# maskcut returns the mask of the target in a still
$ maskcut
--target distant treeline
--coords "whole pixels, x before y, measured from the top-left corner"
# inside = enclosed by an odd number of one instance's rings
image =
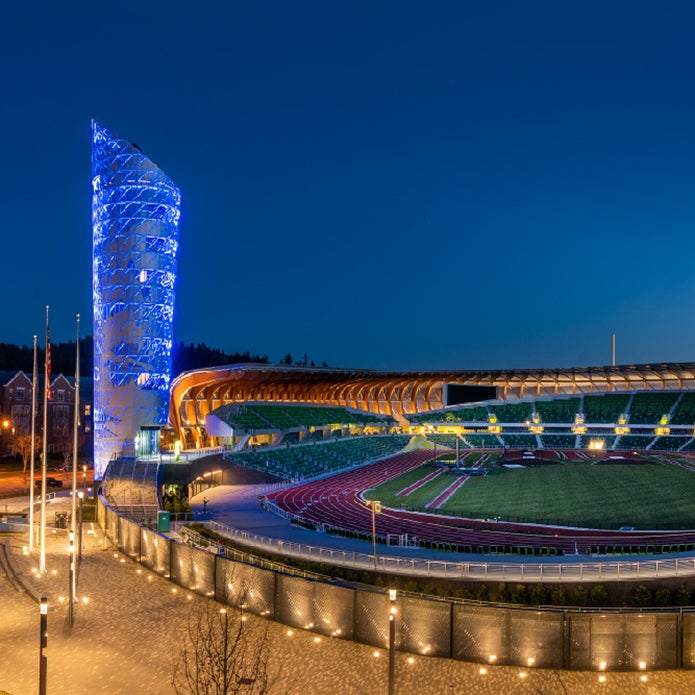
[[[249,351],[242,353],[226,353],[219,349],[211,348],[204,344],[186,344],[181,341],[173,345],[172,356],[172,374],[177,375],[182,372],[200,368],[217,366],[242,362],[268,363],[268,356],[251,355]],[[14,344],[0,343],[0,371],[24,371],[31,374],[33,368],[33,348],[29,346],[19,346]],[[67,376],[75,375],[75,359],[76,349],[75,340],[62,343],[51,343],[52,375],[62,373]],[[93,361],[93,344],[92,335],[80,339],[80,375],[87,377],[92,377]],[[44,347],[37,349],[37,361],[39,374],[44,372]]]
[[[251,355],[248,350],[243,353],[226,353],[219,349],[209,347],[203,343],[193,344],[184,344],[182,341],[174,344],[172,352],[172,374],[177,375],[183,372],[201,368],[218,366],[243,362],[250,362],[267,364],[269,361],[267,356]]]

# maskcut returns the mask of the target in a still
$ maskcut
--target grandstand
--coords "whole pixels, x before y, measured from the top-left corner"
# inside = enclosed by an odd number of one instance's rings
[[[275,475],[286,480],[298,481],[322,476],[339,471],[353,468],[398,452],[406,446],[410,440],[410,435],[386,435],[351,438],[332,442],[304,444],[288,447],[264,448],[243,452],[225,454],[225,459],[231,462]]]
[[[602,448],[606,450],[644,449],[670,451],[693,450],[690,445],[695,425],[695,394],[676,391],[667,393],[649,392],[618,393],[552,398],[531,398],[518,403],[489,402],[484,405],[464,405],[409,417],[410,432],[420,432],[431,438],[446,434],[450,443],[458,438],[462,447],[477,448]],[[487,413],[487,420],[482,420],[482,413]]]

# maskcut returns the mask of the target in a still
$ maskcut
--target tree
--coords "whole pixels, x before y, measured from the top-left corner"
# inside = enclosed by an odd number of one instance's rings
[[[24,433],[14,435],[12,445],[15,453],[20,455],[23,463],[23,479],[25,491],[27,488],[27,464],[31,456],[31,443],[32,439],[31,434],[25,434]],[[39,454],[42,444],[41,437],[35,434],[34,441],[34,445],[35,457],[38,462]]]
[[[235,609],[220,607],[212,601],[203,606],[192,610],[185,632],[182,637],[180,652],[173,662],[172,682],[176,695],[226,695],[232,693],[242,693],[246,695],[262,695],[269,692],[268,661],[269,651],[268,623],[260,619],[249,622],[243,613]]]

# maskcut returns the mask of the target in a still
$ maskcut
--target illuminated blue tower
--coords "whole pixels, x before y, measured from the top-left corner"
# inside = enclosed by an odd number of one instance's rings
[[[180,191],[168,177],[133,144],[119,138],[93,120],[92,126],[94,361],[94,455],[95,477],[100,479],[109,461],[115,457],[157,453],[159,428],[167,423],[173,330],[173,318],[180,209]]]

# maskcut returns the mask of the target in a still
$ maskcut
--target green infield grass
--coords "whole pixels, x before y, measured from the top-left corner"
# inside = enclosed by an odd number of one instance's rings
[[[386,506],[468,517],[522,521],[601,528],[632,526],[638,529],[695,529],[695,472],[662,461],[636,465],[612,464],[599,465],[591,462],[565,462],[533,468],[505,469],[495,467],[491,462],[487,477],[471,477],[439,510],[426,510],[426,505],[457,479],[454,474],[444,473],[406,497],[395,494],[435,469],[423,466],[387,482],[368,493],[368,498],[380,500]]]

